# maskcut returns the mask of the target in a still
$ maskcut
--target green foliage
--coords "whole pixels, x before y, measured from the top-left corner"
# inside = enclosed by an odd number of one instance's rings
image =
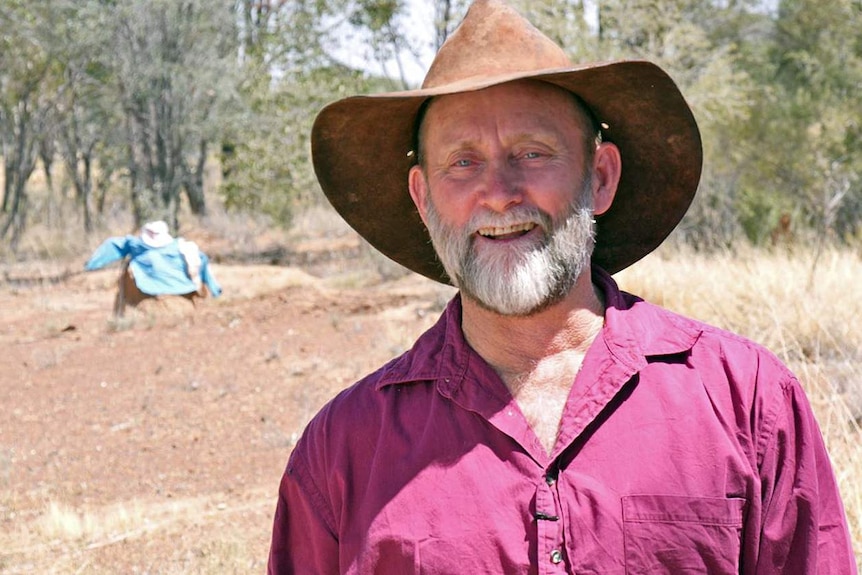
[[[752,106],[753,121],[744,135],[748,137],[746,148],[753,158],[743,176],[743,185],[763,187],[771,194],[779,193],[788,198],[798,207],[804,223],[823,237],[831,233],[836,240],[857,234],[862,216],[862,191],[860,185],[862,147],[858,138],[859,127],[862,122],[862,106],[858,97],[858,88],[862,83],[862,53],[858,40],[858,31],[862,25],[862,8],[848,0],[813,1],[809,0],[785,0],[779,4],[765,61],[758,69],[757,83],[770,86]]]
[[[233,125],[223,147],[222,159],[224,179],[222,191],[226,208],[268,215],[278,225],[289,226],[298,208],[323,201],[311,164],[309,138],[314,117],[325,104],[343,96],[374,91],[374,79],[340,64],[331,55],[342,40],[333,29],[322,24],[339,12],[348,14],[354,26],[365,27],[374,34],[392,31],[402,6],[396,2],[375,2],[367,0],[356,4],[333,2],[322,5],[296,5],[280,18],[266,23],[268,30],[278,30],[277,34],[255,35],[258,39],[246,63],[247,76],[243,88],[243,99],[248,105],[244,115]]]
[[[569,48],[576,61],[643,58],[659,63],[677,81],[694,111],[703,136],[705,166],[698,196],[676,235],[699,248],[727,246],[741,236],[758,243],[767,236],[781,213],[795,213],[794,222],[815,229],[822,238],[829,232],[837,239],[857,237],[862,219],[862,156],[859,136],[862,123],[862,101],[857,94],[862,82],[862,35],[862,6],[852,0],[780,0],[772,13],[757,1],[645,0],[606,0],[597,3],[598,11],[592,32],[584,26],[587,2],[522,3],[538,26]]]
[[[258,87],[249,124],[254,123],[256,128],[244,132],[245,136],[233,143],[223,158],[225,181],[222,189],[227,208],[251,212],[259,212],[270,216],[278,225],[289,226],[297,208],[319,202],[322,198],[311,165],[309,137],[316,112],[330,101],[344,94],[367,92],[368,82],[362,74],[342,68],[333,67],[328,69],[317,69],[298,78],[284,78],[273,86]]]
[[[110,12],[113,56],[111,64],[129,147],[128,161],[130,182],[136,222],[160,216],[175,223],[181,190],[186,189],[193,211],[201,198],[196,196],[200,191],[194,184],[209,143],[221,139],[223,117],[237,101],[236,38],[231,1],[191,0],[152,0],[146,3],[129,0],[118,3]]]
[[[50,7],[42,1],[29,4],[11,2],[1,10],[4,26],[0,35],[0,155],[3,159],[3,196],[0,208],[0,239],[7,239],[14,253],[26,228],[30,203],[27,182],[35,169],[39,147],[51,118],[53,103],[51,98],[56,89],[57,66],[52,54],[53,32],[47,23],[51,16]]]
[[[398,0],[358,0],[355,11],[350,15],[349,20],[353,25],[365,27],[372,31],[377,32],[381,31],[391,26],[393,20],[402,9],[402,3]]]
[[[760,189],[742,188],[737,195],[734,207],[741,227],[747,239],[754,245],[764,245],[771,239],[771,232],[775,230],[782,215],[791,213],[792,208],[789,198],[776,193]]]
[[[596,39],[594,33],[589,28],[585,13],[584,3],[580,0],[538,0],[513,3],[533,24],[565,49],[575,61],[598,60]]]

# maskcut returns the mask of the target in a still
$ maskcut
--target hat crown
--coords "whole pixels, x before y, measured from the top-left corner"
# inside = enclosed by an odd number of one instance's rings
[[[143,225],[141,232],[141,239],[145,245],[154,248],[164,247],[174,240],[170,233],[167,223],[162,220],[149,222]]]
[[[425,78],[423,89],[474,81],[478,78],[490,78],[525,72],[571,67],[572,63],[563,50],[515,10],[499,0],[478,0],[471,5],[463,21],[439,50]]]

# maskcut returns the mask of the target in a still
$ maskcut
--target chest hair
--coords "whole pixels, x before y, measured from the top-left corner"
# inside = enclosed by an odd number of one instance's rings
[[[572,387],[583,360],[584,354],[576,351],[567,351],[544,359],[525,372],[517,374],[508,373],[503,375],[503,379],[513,396],[521,411],[547,453],[551,453],[555,445],[566,403]]]

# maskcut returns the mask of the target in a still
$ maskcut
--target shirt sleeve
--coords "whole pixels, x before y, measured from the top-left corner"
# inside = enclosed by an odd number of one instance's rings
[[[267,574],[272,575],[326,575],[339,573],[339,551],[337,539],[325,518],[328,513],[322,511],[325,507],[322,495],[308,480],[305,470],[294,453],[281,481],[277,506],[275,514]]]
[[[200,253],[201,261],[201,268],[200,272],[202,280],[207,287],[210,293],[214,297],[219,297],[222,292],[222,288],[210,271],[209,262],[209,258],[202,252]]]
[[[760,575],[848,575],[857,573],[848,527],[837,484],[820,430],[804,392],[796,379],[792,379],[783,387],[783,395],[768,418],[763,438],[764,449],[760,467],[763,491],[762,528],[756,573]]]
[[[128,237],[111,237],[104,241],[96,250],[85,264],[85,271],[92,271],[100,269],[114,262],[123,258],[129,254],[129,246]]]

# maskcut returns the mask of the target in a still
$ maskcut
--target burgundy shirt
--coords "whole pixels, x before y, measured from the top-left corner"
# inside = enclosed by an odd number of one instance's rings
[[[555,449],[548,456],[500,378],[463,338],[459,297],[454,298],[436,325],[423,334],[412,349],[338,395],[310,423],[292,453],[280,487],[269,562],[270,574],[495,574],[499,573],[658,574],[852,574],[856,569],[844,511],[821,435],[799,382],[772,354],[746,339],[676,315],[620,291],[609,275],[594,269],[593,281],[606,293],[605,326],[589,350],[567,400]]]

